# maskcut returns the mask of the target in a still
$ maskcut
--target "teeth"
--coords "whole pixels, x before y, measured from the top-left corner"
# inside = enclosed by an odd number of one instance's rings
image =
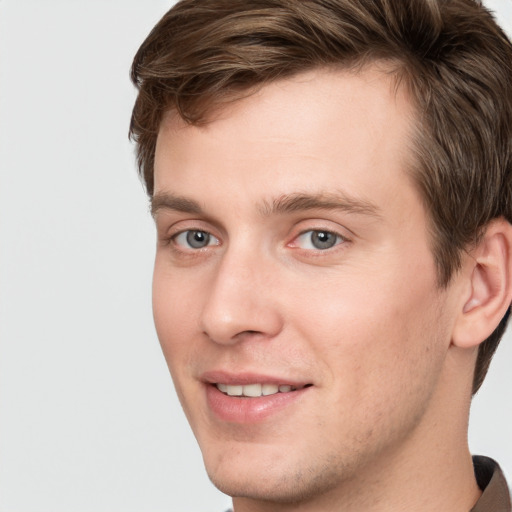
[[[241,396],[243,393],[243,386],[239,385],[227,385],[227,394],[230,396]]]
[[[279,389],[277,385],[269,384],[264,384],[262,387],[262,395],[265,396],[275,394],[279,391]]]
[[[258,397],[262,395],[262,385],[260,384],[249,384],[251,385],[247,385],[243,386],[243,394],[244,396],[253,397]]]
[[[215,385],[220,391],[230,396],[258,397],[272,395],[279,392],[284,393],[297,390],[296,388],[289,385],[261,384],[257,383],[245,385],[230,385],[219,383]]]

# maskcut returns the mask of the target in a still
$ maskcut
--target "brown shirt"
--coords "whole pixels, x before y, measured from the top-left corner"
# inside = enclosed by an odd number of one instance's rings
[[[480,498],[470,512],[512,512],[511,498],[509,490],[503,474],[498,464],[490,458],[479,456],[474,456],[473,461],[476,479],[479,486],[483,492]]]

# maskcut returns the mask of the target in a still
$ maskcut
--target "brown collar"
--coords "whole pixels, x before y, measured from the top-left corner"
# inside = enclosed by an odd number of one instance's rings
[[[480,498],[470,512],[512,512],[511,498],[507,484],[501,469],[495,461],[489,458],[481,456],[474,456],[473,461],[476,479],[479,486],[483,492]]]

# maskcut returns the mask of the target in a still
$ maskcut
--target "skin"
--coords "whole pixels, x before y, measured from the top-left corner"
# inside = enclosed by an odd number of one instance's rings
[[[414,111],[405,91],[396,91],[391,77],[375,68],[356,73],[320,70],[268,85],[253,95],[227,106],[202,127],[190,126],[171,113],[162,124],[156,148],[154,214],[159,235],[154,274],[154,314],[157,332],[180,399],[200,446],[210,479],[223,491],[233,496],[236,512],[273,510],[330,511],[469,510],[479,497],[466,441],[471,375],[477,350],[454,346],[451,338],[471,291],[463,271],[446,288],[440,289],[429,241],[427,214],[407,173]],[[260,421],[240,423],[221,420],[208,406],[203,375],[212,370],[239,373],[248,372],[311,384],[299,398]],[[192,229],[210,234],[210,243],[201,249],[188,246],[186,236]],[[332,233],[336,244],[324,250],[314,246],[311,235],[319,231]],[[301,193],[332,203],[346,204],[343,209],[296,200]]]

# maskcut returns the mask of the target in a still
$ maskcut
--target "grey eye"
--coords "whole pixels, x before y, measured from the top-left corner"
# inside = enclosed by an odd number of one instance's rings
[[[340,235],[336,233],[324,230],[310,230],[303,233],[297,237],[297,245],[303,249],[314,250],[327,250],[339,244],[344,241],[344,238]]]
[[[320,250],[324,249],[328,249],[335,246],[339,237],[335,234],[330,232],[324,231],[312,231],[310,236],[312,246]]]
[[[208,246],[210,242],[210,234],[206,232],[202,231],[186,231],[186,242],[191,248],[198,249]]]
[[[211,246],[220,244],[219,240],[208,232],[200,230],[186,230],[174,236],[173,240],[176,245],[185,249],[202,249]]]

